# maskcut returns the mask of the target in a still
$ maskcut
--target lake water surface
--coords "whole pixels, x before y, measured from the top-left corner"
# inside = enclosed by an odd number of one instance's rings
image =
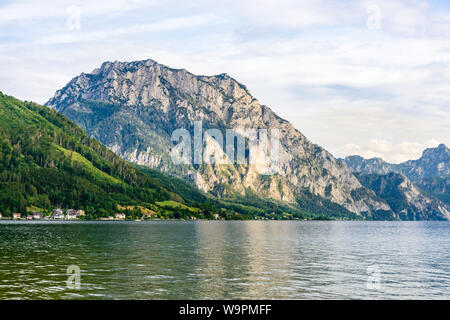
[[[305,222],[285,221],[201,222],[31,222],[0,221],[0,299],[420,299],[450,299],[450,222]],[[78,266],[81,270],[80,289],[67,288],[67,268],[72,265]]]

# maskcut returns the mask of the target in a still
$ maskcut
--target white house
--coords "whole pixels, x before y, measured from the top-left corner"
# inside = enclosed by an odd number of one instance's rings
[[[126,219],[126,215],[123,213],[116,213],[115,216],[116,219],[119,220],[124,220]]]
[[[54,209],[52,213],[52,218],[55,219],[60,220],[64,219],[64,217],[62,209]]]
[[[75,219],[81,217],[79,216],[84,216],[85,214],[84,210],[81,210],[69,209],[67,210],[66,211],[66,218],[69,219]]]
[[[66,213],[65,219],[66,218],[68,220],[73,220],[78,218],[76,214],[77,213]]]
[[[43,218],[43,214],[41,213],[33,213],[33,219],[36,220],[41,220]]]

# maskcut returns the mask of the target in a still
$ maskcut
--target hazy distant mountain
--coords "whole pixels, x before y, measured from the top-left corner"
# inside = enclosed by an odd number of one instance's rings
[[[408,178],[408,183],[410,179],[418,189],[429,197],[435,197],[450,206],[450,150],[444,144],[440,144],[438,147],[426,149],[418,160],[411,160],[398,164],[390,164],[378,158],[369,159],[365,159],[359,156],[348,156],[343,160],[351,171],[360,173],[384,175],[388,173],[400,173]]]
[[[72,80],[49,101],[46,105],[63,113],[82,127],[90,135],[96,138],[123,158],[138,164],[156,168],[189,178],[201,189],[222,198],[239,197],[251,195],[297,205],[309,211],[348,211],[371,218],[388,217],[392,219],[395,215],[388,204],[362,185],[344,164],[336,159],[324,149],[312,143],[287,121],[280,118],[269,108],[259,103],[242,84],[225,74],[214,76],[197,76],[185,70],[178,70],[167,67],[152,60],[131,62],[106,62],[98,69],[89,74],[84,73]],[[182,127],[192,132],[196,120],[202,120],[204,129],[280,129],[280,169],[277,175],[262,175],[256,166],[246,164],[222,165],[196,165],[176,166],[172,163],[169,154],[174,145],[171,139],[172,132]],[[205,149],[210,148],[213,142],[207,141]]]
[[[430,148],[425,150],[422,155],[418,160],[410,160],[399,165],[400,171],[412,180],[415,181],[427,178],[435,177],[446,178],[450,178],[450,149],[445,146],[444,144],[440,144],[437,148]]]
[[[403,174],[413,181],[417,181],[426,178],[438,177],[441,178],[450,178],[450,149],[441,143],[438,147],[426,149],[418,160],[411,160],[398,164],[390,164],[379,158],[365,159],[359,156],[349,156],[344,159],[344,161],[348,168],[353,172],[384,174],[391,172],[398,172]]]
[[[386,162],[380,158],[376,158],[366,159],[358,155],[353,155],[347,157],[343,160],[349,169],[353,172],[358,172],[370,174],[386,174],[390,172],[398,172],[397,166],[395,164],[391,164]]]

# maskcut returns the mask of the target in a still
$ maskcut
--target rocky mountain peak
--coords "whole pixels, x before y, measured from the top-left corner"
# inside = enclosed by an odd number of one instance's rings
[[[433,157],[437,157],[444,158],[449,157],[450,153],[450,149],[444,144],[442,143],[438,146],[434,148],[429,148],[425,149],[422,155],[422,157],[429,157],[427,158]]]
[[[383,159],[379,158],[364,159],[364,158],[358,155],[351,155],[353,156],[348,156],[343,160],[349,169],[353,172],[358,172],[380,174],[386,174],[390,172],[396,171],[395,165],[387,163]]]
[[[411,160],[404,163],[400,165],[402,172],[413,180],[418,180],[426,178],[437,177],[443,177],[447,178],[450,177],[450,150],[444,144],[440,144],[437,148],[429,148],[424,151],[421,158],[415,160]]]

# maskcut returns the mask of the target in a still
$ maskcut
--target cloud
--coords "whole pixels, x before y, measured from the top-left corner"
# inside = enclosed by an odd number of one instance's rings
[[[385,140],[371,139],[369,142],[369,146],[373,151],[381,154],[386,153],[391,151],[393,147],[392,146],[389,142]]]
[[[88,1],[76,0],[68,2],[64,1],[52,0],[39,1],[38,5],[34,0],[20,0],[12,2],[0,7],[0,24],[15,23],[35,23],[41,20],[45,20],[59,18],[67,18],[69,14],[68,8],[75,6],[80,7],[83,17],[95,17],[118,13],[122,13],[145,8],[153,7],[164,2],[160,0],[96,0]]]
[[[200,0],[192,1],[169,1],[111,0],[71,1],[70,5],[78,5],[81,9],[81,29],[69,30],[66,25],[68,4],[60,1],[41,1],[37,7],[35,1],[19,0],[0,6],[0,90],[20,98],[44,103],[60,88],[81,72],[89,72],[107,60],[130,61],[151,58],[175,68],[185,68],[194,73],[210,75],[226,72],[247,86],[258,100],[289,121],[315,143],[322,145],[338,157],[354,153],[384,157],[390,161],[401,161],[407,157],[418,157],[425,146],[434,139],[450,145],[450,41],[450,8],[435,1],[279,1],[233,0],[225,2]],[[368,7],[374,4],[380,8],[380,29],[367,29]]]
[[[426,148],[436,148],[441,142],[435,139],[428,140],[430,141],[414,142],[406,141],[393,145],[387,141],[374,139],[371,139],[368,144],[361,146],[354,144],[346,144],[344,148],[347,154],[357,154],[367,159],[374,158],[380,158],[388,162],[395,163],[399,163],[414,159],[418,159]]]
[[[112,28],[105,30],[93,32],[87,32],[73,33],[69,31],[65,33],[47,36],[37,40],[37,44],[58,44],[93,41],[98,41],[112,37],[118,37],[146,33],[144,34],[159,32],[170,31],[191,28],[196,28],[200,26],[210,25],[215,23],[219,23],[220,19],[218,16],[210,15],[200,15],[189,17],[173,18],[155,22],[116,28]]]

